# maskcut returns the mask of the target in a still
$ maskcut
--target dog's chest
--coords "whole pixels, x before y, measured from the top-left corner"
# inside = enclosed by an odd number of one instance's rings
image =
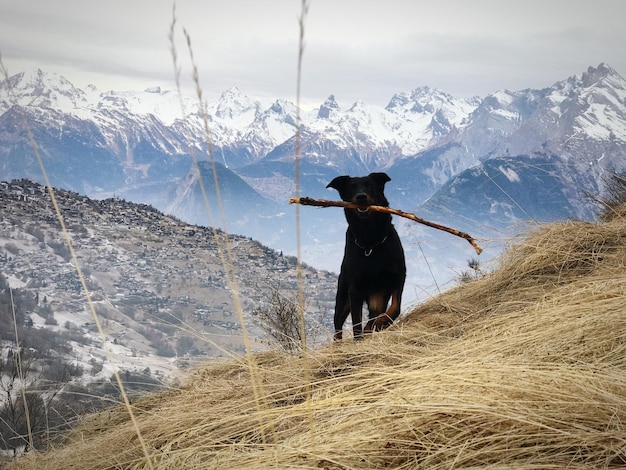
[[[374,286],[380,286],[390,284],[397,282],[398,277],[403,275],[405,270],[402,249],[397,243],[396,239],[392,238],[379,246],[372,246],[368,247],[360,246],[352,241],[346,245],[346,251],[342,266],[342,272],[349,278],[351,283],[359,285],[363,287]]]

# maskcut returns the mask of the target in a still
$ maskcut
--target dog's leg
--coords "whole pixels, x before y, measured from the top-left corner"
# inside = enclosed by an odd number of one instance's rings
[[[369,320],[364,331],[367,333],[374,331],[379,331],[391,325],[395,319],[400,315],[400,305],[402,292],[402,288],[398,288],[392,292],[391,299],[391,303],[385,312],[374,317]]]
[[[341,340],[342,336],[343,326],[350,312],[350,303],[347,288],[340,278],[336,298],[334,321],[334,325],[335,331],[333,336],[334,340]]]
[[[352,320],[353,328],[353,335],[355,340],[359,340],[362,339],[362,319],[363,305],[364,299],[360,296],[354,293],[350,293],[350,311]]]
[[[337,302],[334,318],[334,323],[335,331],[333,336],[334,340],[341,340],[342,338],[343,326],[350,312],[350,304],[346,301],[341,308]]]
[[[382,290],[371,294],[367,300],[368,313],[369,319],[365,327],[364,332],[366,334],[372,333],[372,327],[374,319],[378,317],[382,313],[386,311],[387,305],[389,301],[390,295],[385,294]]]

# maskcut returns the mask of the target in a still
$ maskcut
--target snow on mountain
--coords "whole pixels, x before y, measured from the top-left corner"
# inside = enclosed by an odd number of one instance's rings
[[[601,64],[578,76],[574,76],[541,90],[497,91],[484,98],[460,99],[434,88],[424,87],[395,94],[384,109],[361,101],[342,108],[332,94],[314,111],[301,113],[301,158],[305,161],[343,171],[372,171],[391,168],[403,160],[414,161],[433,187],[440,187],[452,176],[471,166],[494,156],[525,154],[538,151],[550,151],[565,155],[589,154],[587,162],[615,160],[626,137],[626,88],[623,78],[607,65]],[[108,146],[130,168],[148,164],[141,148],[145,143],[165,154],[178,155],[188,153],[190,147],[205,155],[210,141],[217,160],[233,170],[266,159],[285,162],[293,159],[297,111],[293,103],[282,100],[264,102],[249,96],[236,87],[227,90],[201,113],[193,97],[181,97],[177,93],[155,87],[138,92],[100,91],[91,86],[81,91],[63,77],[38,70],[14,75],[0,84],[0,109],[5,113],[15,102],[30,110],[38,109],[38,122],[45,122],[45,113],[49,113],[52,127],[72,121],[57,114],[62,113],[96,126],[100,146]],[[204,118],[208,121],[209,136],[205,136]]]
[[[391,114],[383,109],[366,104],[362,101],[358,101],[345,111],[338,109],[326,118],[316,119],[304,124],[310,132],[315,135],[315,141],[329,141],[338,148],[350,153],[355,153],[366,168],[377,168],[383,166],[392,158],[401,156],[401,149],[396,145]],[[380,149],[390,150],[384,157],[379,151]],[[308,154],[306,147],[303,154],[306,159]]]
[[[75,87],[65,78],[55,73],[46,73],[38,69],[26,72],[22,72],[0,82],[0,114],[5,112],[14,104],[25,106],[49,108],[69,113],[73,110],[90,106],[90,99],[92,95],[92,90],[83,91]]]
[[[463,120],[478,104],[478,99],[465,100],[456,98],[435,89],[423,87],[408,93],[395,94],[385,108],[368,105],[362,101],[357,101],[347,109],[341,109],[332,94],[320,107],[315,119],[305,122],[305,126],[312,132],[319,134],[320,138],[329,140],[339,148],[350,149],[358,154],[365,167],[373,171],[389,166],[394,160],[415,154],[433,144],[441,137],[450,132],[453,128],[462,124]]]
[[[334,118],[336,114],[341,109],[334,96],[331,94],[319,108],[317,114],[317,119],[329,119]]]
[[[594,198],[604,198],[613,173],[626,174],[626,80],[604,63],[543,90],[501,91],[487,96],[469,119],[464,131],[432,158],[425,154],[418,156],[413,169],[418,170],[417,162],[421,161],[423,166],[412,177],[419,180],[419,175],[445,180],[440,188],[420,207],[420,211],[432,214],[444,212],[451,218],[467,219],[469,213],[476,220],[504,228],[522,220],[547,221],[573,217],[585,220],[592,220],[600,209]],[[457,166],[446,174],[439,170],[453,161]]]
[[[26,107],[36,107],[55,110],[85,119],[93,119],[100,109],[113,109],[139,115],[145,115],[152,114],[159,117],[162,122],[168,125],[182,117],[180,100],[177,94],[171,91],[163,91],[158,87],[149,88],[141,92],[121,91],[112,91],[102,92],[92,85],[88,85],[84,90],[76,87],[64,77],[54,73],[50,73],[37,69],[14,75],[7,80],[0,82],[0,113],[7,111],[14,103]],[[190,111],[191,105],[189,98],[184,98],[186,111]]]
[[[341,108],[332,94],[320,107],[303,117],[300,154],[303,161],[308,161],[315,165],[323,165],[344,172],[365,172],[383,170],[398,160],[405,158],[437,143],[456,128],[462,126],[465,118],[479,104],[477,99],[470,100],[458,99],[437,90],[426,88],[407,93],[395,95],[386,108],[369,105],[361,100],[346,108]],[[295,141],[293,136],[290,141],[278,146],[267,155],[266,160],[277,161],[293,160]]]
[[[253,99],[240,91],[237,86],[223,92],[218,100],[208,105],[208,113],[224,123],[230,123],[230,127],[237,129],[242,129],[252,122],[262,106],[260,101]]]
[[[296,133],[297,110],[296,106],[292,103],[285,100],[277,100],[266,109],[256,114],[254,119],[240,135],[240,141],[246,149],[248,149],[255,160],[265,155],[278,145],[292,137]]]
[[[563,81],[558,82],[548,89],[534,93],[535,104],[525,123],[534,132],[540,132],[540,136],[546,138],[549,144],[561,150],[566,150],[573,142],[583,140],[604,140],[609,139],[626,141],[626,80],[606,64],[600,64],[597,68],[591,67],[580,76],[573,76]]]
[[[547,149],[563,154],[572,153],[579,154],[582,150],[579,145],[587,146],[591,162],[593,150],[589,146],[591,142],[618,141],[626,141],[626,81],[612,69],[604,64],[600,64],[597,68],[590,67],[587,72],[556,83],[551,87],[543,90],[527,90],[515,93],[507,92],[511,98],[510,103],[497,110],[492,109],[484,113],[494,120],[499,113],[500,120],[508,120],[508,124],[488,127],[497,127],[500,132],[505,131],[501,137],[496,136],[490,143],[493,147],[482,150],[492,152],[518,154]],[[478,129],[485,126],[477,112],[473,119],[475,124],[479,124]],[[486,98],[483,104],[489,103],[492,97],[497,98],[503,96],[503,92]]]
[[[156,119],[164,126],[173,127],[191,141],[189,145],[204,147],[209,139],[219,153],[216,158],[231,168],[255,162],[295,135],[297,110],[294,104],[285,100],[266,102],[252,98],[236,87],[224,91],[219,99],[206,105],[205,112],[200,112],[199,105],[193,97],[181,97],[175,92],[155,87],[140,91],[100,91],[91,86],[84,90],[77,89],[63,77],[38,70],[11,77],[10,84],[19,105],[44,108],[71,114],[80,119],[94,121],[100,127],[124,127],[115,125],[119,120]],[[477,106],[477,101],[458,99],[434,89],[419,88],[410,93],[400,93],[394,96],[386,108],[368,105],[361,101],[343,110],[332,95],[314,112],[302,112],[301,121],[303,128],[320,141],[327,140],[334,146],[356,155],[367,169],[385,168],[395,159],[411,155],[430,145],[463,120]],[[8,84],[4,83],[0,89],[2,111],[6,111],[15,101],[8,91]],[[205,134],[204,118],[210,123],[208,140]],[[179,152],[183,148],[180,144],[174,145],[170,142]],[[304,151],[303,158],[309,157]],[[103,133],[110,136],[109,130]]]
[[[438,138],[445,136],[454,128],[458,128],[463,126],[467,117],[474,111],[481,102],[480,98],[476,97],[469,99],[456,98],[449,94],[429,87],[420,87],[409,93],[402,93],[394,95],[385,109],[400,117],[398,130],[402,138],[405,155],[413,155],[432,143]],[[415,130],[423,130],[422,139]]]
[[[530,89],[518,91],[501,90],[485,97],[479,105],[466,119],[460,132],[442,139],[441,143],[417,154],[415,161],[421,161],[421,173],[428,176],[434,186],[441,186],[451,177],[489,158],[530,154],[534,152],[555,154],[575,165],[595,165],[602,159],[602,166],[620,172],[626,169],[626,163],[623,158],[626,139],[626,80],[605,64],[600,64],[597,68],[591,67],[584,73],[556,83],[551,87],[539,90]]]
[[[394,159],[413,154],[431,144],[454,126],[460,125],[462,121],[477,105],[477,100],[461,100],[436,90],[424,89],[428,92],[415,92],[397,96],[387,108],[368,105],[361,100],[343,110],[332,95],[316,110],[301,113],[302,132],[310,137],[309,141],[315,143],[311,149],[303,147],[302,158],[317,161],[320,155],[316,149],[329,146],[346,151],[351,159],[355,154],[365,168],[376,169],[387,167]],[[253,99],[235,87],[224,92],[216,102],[208,105],[207,112],[211,125],[211,136],[215,145],[222,148],[230,148],[247,154],[247,164],[260,159],[295,135],[297,110],[293,103],[283,100],[267,103]],[[406,96],[404,107],[399,104],[402,96]],[[279,158],[289,158],[288,154]]]
[[[603,140],[608,139],[626,141],[626,81],[614,70],[605,64],[601,64],[596,68],[591,67],[579,77],[574,77],[560,85],[560,93],[569,92],[559,103],[563,111],[567,104],[580,109],[579,115],[573,120],[572,126],[577,130],[596,140]],[[578,95],[574,92],[572,97],[572,90],[580,89]]]
[[[153,115],[159,119],[164,125],[172,125],[175,121],[180,120],[186,115],[197,112],[198,104],[190,97],[183,96],[181,101],[181,97],[177,92],[170,90],[163,90],[159,87],[151,87],[139,92],[129,91],[109,91],[105,93],[101,93],[97,105],[99,109],[108,108],[123,109],[132,114],[143,115]]]

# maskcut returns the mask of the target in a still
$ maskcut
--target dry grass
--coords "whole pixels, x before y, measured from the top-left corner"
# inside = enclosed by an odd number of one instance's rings
[[[142,399],[132,407],[155,469],[263,468],[365,468],[484,469],[617,468],[626,465],[626,223],[620,215],[601,224],[573,222],[543,226],[505,254],[498,269],[486,277],[458,287],[418,307],[389,330],[357,343],[347,341],[308,353],[305,359],[271,352],[255,356],[265,395],[261,406],[256,402],[246,361],[214,362],[195,372],[180,390]],[[43,455],[26,457],[10,468],[64,469],[149,468],[124,406],[89,418],[71,434],[68,445]]]

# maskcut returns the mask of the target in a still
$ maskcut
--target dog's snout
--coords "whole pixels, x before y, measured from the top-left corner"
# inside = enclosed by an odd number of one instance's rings
[[[355,203],[364,205],[368,203],[368,197],[366,193],[359,193],[355,195],[354,200]]]

